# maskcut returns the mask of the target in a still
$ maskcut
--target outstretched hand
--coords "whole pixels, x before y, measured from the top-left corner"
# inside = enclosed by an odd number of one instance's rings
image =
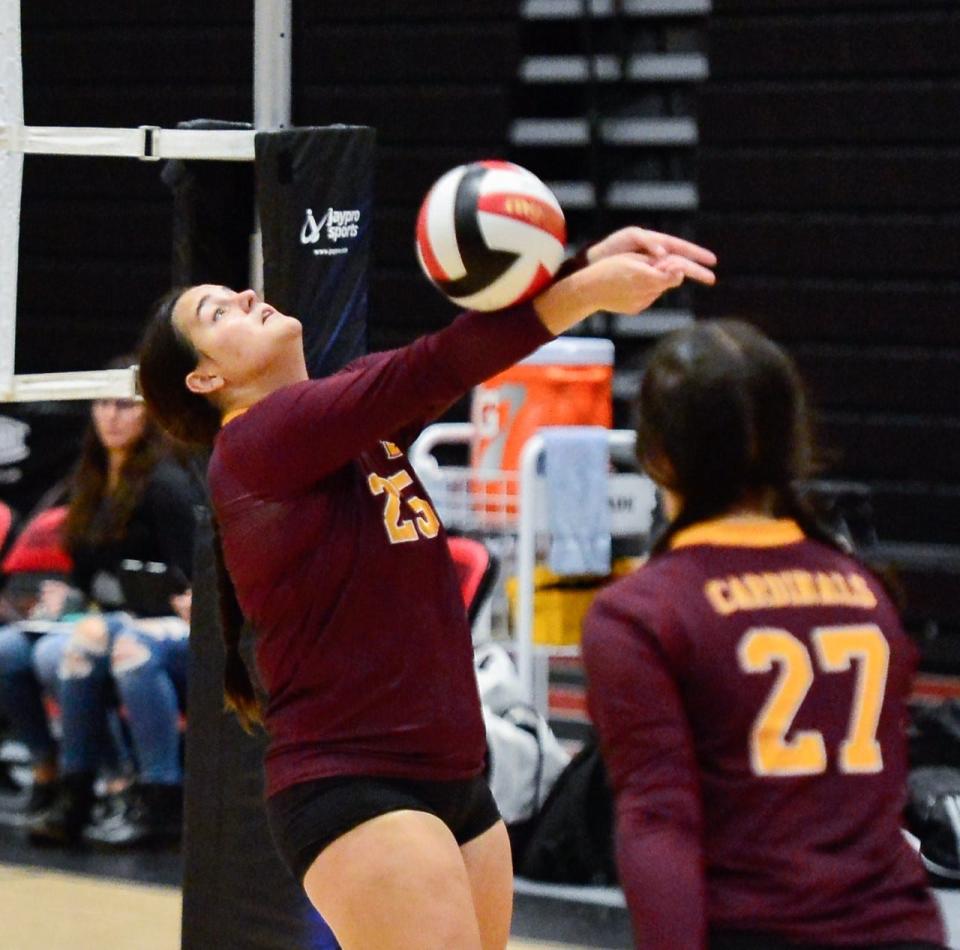
[[[535,298],[534,304],[541,321],[554,334],[562,333],[592,313],[599,311],[633,314],[646,310],[664,293],[690,278],[711,286],[716,281],[711,269],[717,258],[709,250],[679,238],[635,227],[629,227],[616,232],[589,248],[587,252],[588,265],[559,280]]]
[[[581,272],[585,290],[589,291],[593,312],[602,311],[629,314],[638,313],[647,309],[665,292],[680,285],[685,275],[678,269],[665,269],[659,267],[645,255],[637,253],[619,253],[602,258],[585,268]]]
[[[659,270],[677,274],[711,286],[717,281],[712,270],[717,261],[715,254],[704,247],[668,234],[631,226],[619,230],[589,247],[586,254],[588,263],[592,264],[608,257],[624,253],[638,254],[649,264]]]

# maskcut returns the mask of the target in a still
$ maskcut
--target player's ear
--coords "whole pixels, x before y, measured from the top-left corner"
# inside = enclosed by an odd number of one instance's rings
[[[186,387],[192,392],[204,396],[209,396],[223,388],[224,384],[224,378],[212,368],[199,365],[185,377]]]

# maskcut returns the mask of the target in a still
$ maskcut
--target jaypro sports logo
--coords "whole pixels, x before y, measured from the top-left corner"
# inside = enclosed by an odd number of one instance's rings
[[[319,245],[324,238],[327,243],[322,246],[316,246],[312,248],[314,255],[338,255],[348,253],[349,247],[342,244],[356,238],[359,232],[360,211],[328,208],[319,220],[315,218],[312,208],[307,208],[305,221],[300,233],[301,245]]]

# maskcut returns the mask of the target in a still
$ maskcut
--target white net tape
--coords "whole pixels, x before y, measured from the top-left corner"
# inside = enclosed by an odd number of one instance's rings
[[[255,158],[254,132],[242,130],[173,130],[154,127],[140,127],[135,129],[82,127],[32,127],[0,124],[0,148],[14,153],[126,158],[249,161]]]

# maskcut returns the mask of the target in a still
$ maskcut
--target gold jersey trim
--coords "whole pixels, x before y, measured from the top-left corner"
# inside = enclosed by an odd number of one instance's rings
[[[802,541],[805,536],[793,518],[746,520],[717,519],[700,523],[679,531],[671,541],[671,549],[700,545],[764,548],[781,546]]]
[[[245,407],[233,410],[232,410],[224,415],[221,420],[221,428],[225,426],[236,418],[245,413],[249,407]]]

